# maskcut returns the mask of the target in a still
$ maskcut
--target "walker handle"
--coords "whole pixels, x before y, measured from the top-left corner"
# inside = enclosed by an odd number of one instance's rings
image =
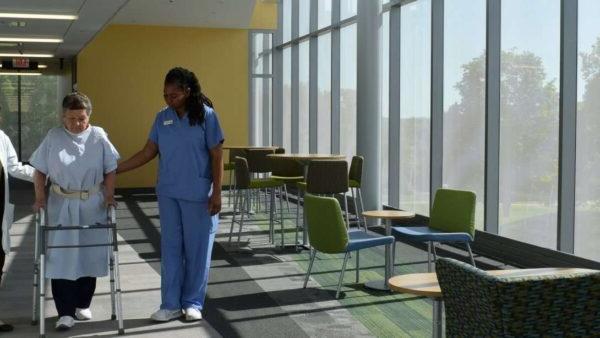
[[[108,222],[111,224],[116,224],[116,209],[114,205],[109,205],[108,208]]]
[[[37,213],[37,219],[39,223],[40,226],[45,226],[46,224],[46,213],[44,208],[42,207],[40,207]]]

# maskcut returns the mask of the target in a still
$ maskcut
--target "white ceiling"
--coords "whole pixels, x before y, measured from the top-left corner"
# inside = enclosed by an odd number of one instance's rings
[[[0,0],[0,12],[14,12],[54,14],[75,14],[79,16],[78,20],[73,21],[53,20],[9,19],[0,18],[0,36],[19,37],[40,37],[63,38],[64,42],[60,44],[24,43],[17,46],[0,42],[0,53],[49,53],[66,58],[74,56],[108,24],[130,24],[172,26],[229,28],[249,28],[255,0]],[[11,27],[11,24],[17,21],[25,22],[25,27]]]

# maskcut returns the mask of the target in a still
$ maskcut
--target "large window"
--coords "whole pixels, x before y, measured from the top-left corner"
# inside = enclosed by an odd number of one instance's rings
[[[549,248],[557,248],[558,133],[559,101],[558,85],[560,69],[560,0],[503,0],[502,7],[501,104],[500,139],[499,230],[501,235]]]
[[[600,238],[600,99],[600,26],[597,21],[600,16],[600,2],[596,0],[579,0],[579,22],[578,35],[579,39],[578,82],[577,142],[576,199],[575,232],[575,254],[584,257],[600,261],[600,250],[598,246]]]
[[[401,15],[401,33],[398,37],[401,42],[401,83],[399,91],[401,100],[400,111],[400,208],[413,211],[423,215],[429,215],[429,207],[430,119],[431,29],[431,0],[420,0],[402,6]]]
[[[0,127],[10,138],[21,160],[27,161],[33,152],[38,146],[50,128],[59,125],[60,108],[59,104],[69,86],[65,83],[64,78],[58,75],[28,76],[5,76],[0,74],[0,119]],[[19,126],[19,115],[21,119]]]
[[[343,51],[340,55],[340,137],[340,152],[346,155],[349,160],[356,154],[356,126],[357,120],[356,113],[357,81],[356,83],[357,68],[356,23],[341,28],[340,36],[340,50]]]
[[[309,153],[309,41],[305,40],[299,44],[299,89],[299,122],[298,126],[299,134],[299,153]]]
[[[283,72],[282,76],[283,80],[283,107],[282,114],[283,128],[282,132],[283,140],[282,146],[288,151],[292,150],[291,149],[291,131],[292,125],[291,116],[292,104],[291,95],[292,91],[291,78],[291,60],[291,47],[287,47],[283,49]]]
[[[384,12],[382,19],[382,25],[380,31],[381,46],[380,53],[380,72],[381,90],[380,94],[381,100],[381,110],[382,115],[381,126],[381,143],[382,147],[381,152],[381,189],[382,203],[386,205],[389,204],[389,195],[388,190],[389,182],[388,178],[389,170],[389,99],[389,50],[390,28],[389,29],[390,17],[389,12]]]
[[[253,145],[260,145],[264,146],[271,145],[272,115],[272,65],[271,61],[272,33],[251,32],[251,39],[252,43],[251,50],[252,55],[251,74],[252,81],[250,90],[251,100],[252,102],[250,115],[253,120],[254,129],[251,132],[251,141]]]
[[[485,56],[486,40],[486,0],[446,0],[444,8],[444,76],[443,165],[443,187],[475,191],[477,197],[476,218],[476,228],[483,230],[484,173],[485,135],[485,84],[486,60]]]
[[[317,142],[317,151],[320,153],[331,153],[331,32],[318,36],[318,78],[317,82],[318,88],[318,98],[317,123],[318,129]]]

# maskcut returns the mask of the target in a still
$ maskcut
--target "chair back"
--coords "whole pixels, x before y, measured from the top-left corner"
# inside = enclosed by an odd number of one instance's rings
[[[347,246],[349,240],[348,235],[340,206],[338,202],[335,198],[317,196],[307,193],[304,198],[304,207],[308,228],[308,232],[311,245],[318,251],[326,253],[337,253],[344,252]]]
[[[242,157],[237,157],[234,159],[235,167],[235,173],[237,188],[240,189],[248,189],[250,185],[250,181],[251,179],[247,160]]]
[[[307,192],[314,194],[327,194],[346,193],[348,190],[348,163],[344,160],[314,160],[309,163],[306,181],[307,185]]]
[[[247,149],[247,159],[250,173],[267,173],[272,171],[271,164],[267,157],[270,154],[274,154],[274,149]]]
[[[246,157],[246,154],[244,149],[229,149],[229,153],[228,162],[230,163],[234,163],[236,157]]]
[[[353,156],[351,162],[349,173],[349,179],[352,180],[357,181],[360,185],[362,177],[362,169],[364,160],[364,156]]]
[[[304,175],[303,166],[297,161],[292,159],[286,158],[271,158],[272,175],[276,176],[287,177],[300,177]]]
[[[493,276],[468,264],[447,258],[439,258],[436,263],[436,270],[438,281],[444,298],[446,317],[446,336],[451,337],[459,336],[466,337],[524,337],[593,336],[600,332],[600,272],[554,275],[513,277]]]
[[[435,195],[433,204],[430,215],[429,227],[438,230],[446,232],[462,232],[469,233],[473,238],[475,233],[475,215],[476,197],[474,193],[470,191],[466,191],[447,189],[438,189]]]

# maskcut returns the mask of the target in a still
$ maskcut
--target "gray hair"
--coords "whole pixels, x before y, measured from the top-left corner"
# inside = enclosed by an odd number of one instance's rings
[[[92,105],[90,99],[84,94],[80,92],[72,92],[64,97],[62,103],[63,113],[70,109],[72,110],[85,109],[86,113],[89,118],[92,112]]]

